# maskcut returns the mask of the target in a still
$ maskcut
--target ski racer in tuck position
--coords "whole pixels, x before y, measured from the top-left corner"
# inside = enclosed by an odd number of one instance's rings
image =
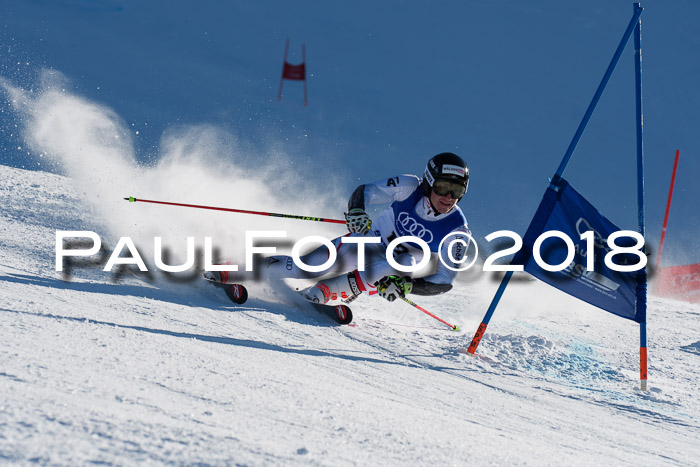
[[[469,170],[463,159],[455,154],[447,152],[435,155],[428,161],[422,180],[413,175],[402,175],[358,186],[351,195],[345,216],[349,234],[331,241],[337,252],[337,259],[330,269],[316,273],[307,272],[298,267],[290,256],[270,256],[264,262],[270,279],[328,277],[299,292],[308,300],[323,305],[347,304],[363,293],[380,296],[391,302],[410,293],[418,295],[437,295],[450,290],[458,271],[446,267],[458,268],[467,253],[471,239],[465,216],[457,204],[468,190]],[[386,250],[391,240],[403,236],[412,236],[424,240],[429,247],[431,255],[440,254],[445,263],[438,261],[436,270],[426,277],[412,278],[413,274],[396,271],[387,261]],[[401,243],[393,250],[394,261],[403,266],[413,266],[423,259],[424,252],[417,244]],[[358,271],[358,244],[343,242],[344,237],[378,237],[381,242],[364,244],[365,268]],[[328,248],[321,246],[300,259],[308,266],[322,266],[329,258]],[[366,205],[392,203],[374,222],[365,211]],[[208,272],[208,279],[220,282],[222,278],[218,272]],[[442,246],[442,251],[438,251],[442,239],[449,236]]]

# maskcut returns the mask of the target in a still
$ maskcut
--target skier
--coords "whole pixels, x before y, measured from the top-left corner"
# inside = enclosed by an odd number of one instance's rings
[[[270,276],[280,278],[314,278],[331,274],[331,278],[327,278],[300,292],[308,300],[320,304],[333,305],[350,302],[364,292],[370,295],[377,294],[391,302],[410,293],[418,295],[435,295],[449,291],[458,272],[438,261],[436,270],[426,277],[413,278],[411,274],[396,271],[387,261],[386,248],[393,239],[404,236],[419,237],[428,244],[432,257],[439,253],[447,265],[457,269],[466,255],[471,239],[465,216],[457,205],[468,189],[469,170],[463,159],[455,154],[447,152],[435,155],[428,161],[422,180],[413,175],[402,175],[358,186],[351,195],[345,216],[349,233],[332,241],[337,251],[337,260],[330,270],[317,273],[310,273],[299,268],[289,256],[275,256],[267,258],[267,269]],[[396,262],[403,266],[415,265],[423,259],[424,252],[417,244],[403,243],[394,249],[393,255]],[[377,237],[379,242],[364,245],[365,271],[358,270],[358,245],[347,242],[347,237]],[[327,248],[322,246],[300,259],[308,266],[323,265],[329,257]],[[366,205],[392,203],[374,222],[365,211]],[[449,235],[439,252],[440,242]]]

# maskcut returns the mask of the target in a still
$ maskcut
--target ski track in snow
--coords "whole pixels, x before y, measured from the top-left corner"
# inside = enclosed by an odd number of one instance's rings
[[[650,392],[638,391],[638,329],[635,324],[594,309],[535,281],[524,281],[509,288],[474,358],[464,353],[497,285],[492,280],[461,281],[450,295],[420,298],[423,306],[461,325],[457,333],[403,303],[389,303],[362,296],[354,304],[355,326],[339,327],[311,308],[254,295],[244,306],[232,305],[221,291],[201,281],[179,283],[127,274],[115,281],[97,265],[74,264],[70,281],[54,270],[55,230],[93,230],[108,239],[107,223],[82,202],[68,177],[0,166],[0,191],[3,201],[0,230],[0,459],[5,462],[66,464],[113,463],[302,464],[306,465],[518,463],[523,464],[636,464],[699,465],[700,407],[695,374],[700,360],[699,306],[649,297]]]

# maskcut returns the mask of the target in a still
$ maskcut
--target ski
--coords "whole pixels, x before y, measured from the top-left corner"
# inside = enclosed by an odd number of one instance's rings
[[[351,310],[348,306],[344,305],[325,305],[313,302],[309,302],[317,311],[330,317],[340,325],[347,325],[351,323],[353,319],[353,315]]]
[[[339,324],[344,325],[350,324],[353,320],[353,316],[352,312],[348,306],[344,304],[328,305],[330,304],[320,303],[328,300],[330,293],[325,286],[314,286],[302,290],[296,289],[297,292],[318,311],[330,317]]]
[[[248,297],[248,293],[246,287],[240,284],[224,284],[224,290],[226,294],[234,303],[239,304],[243,304],[247,301]]]
[[[238,304],[243,304],[247,301],[248,297],[248,292],[246,287],[240,284],[232,284],[219,282],[212,280],[208,278],[205,278],[208,282],[215,286],[219,288],[223,288],[225,293],[232,302]]]
[[[327,305],[307,300],[317,311],[332,318],[335,322],[341,325],[346,325],[351,323],[353,319],[353,315],[351,309],[346,305]],[[232,302],[240,305],[245,303],[248,298],[248,293],[247,289],[244,285],[235,283],[234,284],[216,281],[211,277],[203,277],[211,284],[219,288],[222,288],[228,297]],[[303,294],[302,297],[306,298]]]

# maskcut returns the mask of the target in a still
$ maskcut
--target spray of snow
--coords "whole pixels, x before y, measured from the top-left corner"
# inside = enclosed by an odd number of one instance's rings
[[[148,166],[137,163],[134,138],[127,124],[113,110],[66,91],[67,80],[57,71],[45,71],[36,90],[28,91],[16,87],[5,80],[0,81],[23,126],[23,138],[32,152],[47,161],[44,165],[71,178],[89,209],[104,221],[110,232],[99,232],[112,241],[124,236],[131,237],[146,261],[152,257],[154,236],[162,236],[164,245],[172,251],[172,265],[185,260],[185,237],[195,236],[197,248],[202,248],[205,235],[211,237],[220,258],[242,266],[244,261],[245,231],[286,230],[290,241],[308,235],[323,235],[333,237],[343,233],[338,226],[267,217],[146,204],[130,204],[122,199],[128,196],[145,199],[334,218],[341,212],[347,195],[339,183],[326,176],[321,180],[292,164],[295,158],[276,148],[256,155],[244,150],[236,137],[212,125],[181,126],[163,135],[156,164]],[[308,182],[310,178],[326,183],[311,186]]]

